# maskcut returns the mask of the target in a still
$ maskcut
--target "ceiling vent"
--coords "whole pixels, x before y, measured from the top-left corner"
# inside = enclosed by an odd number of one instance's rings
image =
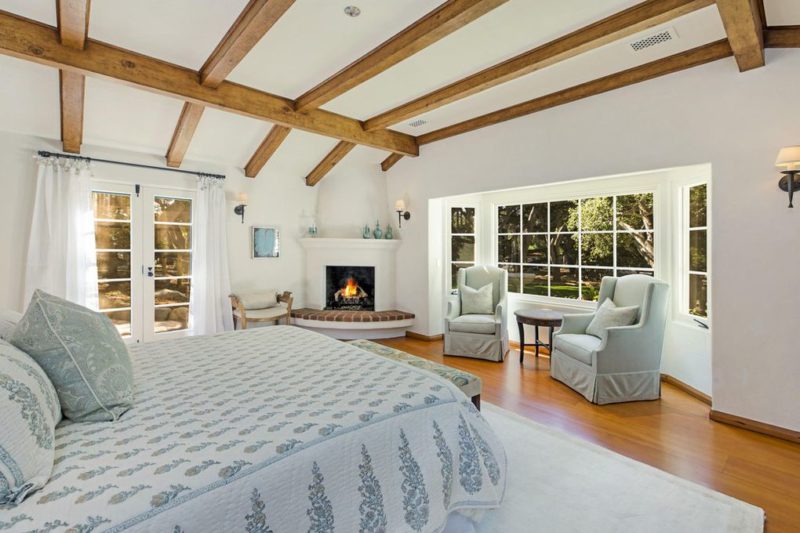
[[[425,124],[427,124],[427,121],[423,119],[417,119],[407,124],[411,127],[419,127]]]
[[[664,44],[670,41],[677,40],[678,36],[674,28],[668,28],[629,43],[634,52],[639,52],[645,49]]]

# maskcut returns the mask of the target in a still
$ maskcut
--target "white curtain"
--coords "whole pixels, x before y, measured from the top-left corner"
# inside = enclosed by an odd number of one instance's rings
[[[93,309],[98,309],[98,293],[94,227],[91,191],[91,173],[88,161],[53,157],[37,157],[38,172],[24,287],[25,304],[29,301],[35,289],[39,289]]]
[[[199,177],[198,182],[198,189],[194,212],[191,302],[192,328],[195,334],[211,334],[233,330],[232,308],[229,297],[230,288],[226,228],[226,202],[222,179]]]

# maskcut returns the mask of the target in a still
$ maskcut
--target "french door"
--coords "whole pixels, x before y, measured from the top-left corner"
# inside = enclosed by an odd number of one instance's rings
[[[126,185],[97,182],[93,192],[93,204],[97,254],[99,310],[110,318],[122,336],[129,342],[144,342],[167,337],[186,335],[190,330],[190,304],[192,253],[192,231],[194,196],[192,192],[134,185]]]

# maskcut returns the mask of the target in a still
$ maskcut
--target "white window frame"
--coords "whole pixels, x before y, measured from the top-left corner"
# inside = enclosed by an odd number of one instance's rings
[[[674,252],[674,271],[673,320],[684,324],[691,325],[703,324],[710,327],[713,315],[712,302],[712,286],[711,281],[713,274],[711,245],[712,241],[712,190],[710,180],[706,177],[682,180],[676,185],[675,198],[680,214],[673,230],[675,235]],[[700,273],[707,276],[707,318],[689,314],[689,277],[693,272],[689,270],[690,250],[689,228],[690,214],[690,189],[700,185],[706,185],[706,237],[707,241],[706,258],[706,273]],[[703,228],[693,228],[698,230]]]

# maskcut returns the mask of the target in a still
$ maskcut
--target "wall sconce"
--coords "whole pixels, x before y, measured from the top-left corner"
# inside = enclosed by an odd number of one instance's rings
[[[235,215],[240,215],[242,220],[242,225],[244,222],[245,209],[248,202],[248,195],[245,193],[240,193],[238,196],[238,200],[239,204],[235,206],[234,211]]]
[[[410,212],[406,210],[405,201],[401,199],[396,201],[395,205],[395,209],[398,214],[398,226],[402,228],[402,219],[409,220],[411,216]]]
[[[793,193],[800,190],[800,181],[795,177],[800,171],[800,146],[789,146],[781,149],[775,164],[777,168],[782,168],[783,177],[779,180],[779,188],[784,191],[788,192],[789,198],[789,208],[793,208]]]

